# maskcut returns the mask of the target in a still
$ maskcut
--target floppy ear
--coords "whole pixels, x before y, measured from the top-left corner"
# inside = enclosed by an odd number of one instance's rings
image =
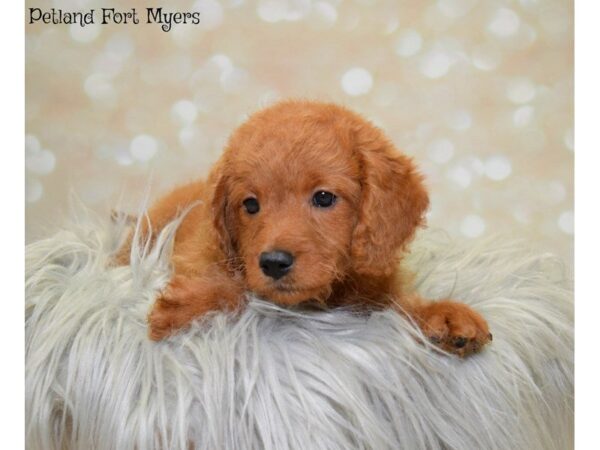
[[[411,159],[399,153],[377,128],[364,122],[354,131],[355,150],[361,164],[361,201],[358,221],[354,229],[351,253],[355,271],[360,274],[372,276],[390,276],[396,269],[398,253],[412,237],[417,227],[424,223],[424,215],[429,203],[428,195],[423,184],[423,178],[417,171]]]
[[[228,203],[228,178],[222,169],[223,164],[217,164],[213,170],[209,178],[209,182],[211,186],[212,193],[211,208],[212,212],[213,224],[220,249],[231,263],[236,254],[235,245],[235,239],[233,229],[233,218],[231,209]]]

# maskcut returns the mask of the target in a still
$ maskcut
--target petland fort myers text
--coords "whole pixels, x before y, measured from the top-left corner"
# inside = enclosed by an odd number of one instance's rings
[[[200,12],[179,12],[165,11],[160,7],[156,8],[145,8],[144,12],[140,14],[136,8],[120,11],[113,8],[102,8],[98,10],[91,9],[86,12],[76,11],[63,11],[62,9],[52,8],[48,10],[43,10],[40,8],[29,8],[29,24],[41,23],[46,24],[77,24],[83,27],[94,24],[136,25],[141,23],[154,24],[158,24],[164,32],[169,32],[174,24],[185,24],[198,25],[200,22]]]

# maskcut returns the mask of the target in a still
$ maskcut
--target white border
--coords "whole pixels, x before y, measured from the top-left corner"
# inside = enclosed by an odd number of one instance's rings
[[[600,3],[580,0],[575,3],[575,119],[575,278],[576,343],[575,360],[576,390],[576,449],[587,449],[598,445],[598,416],[600,372],[600,351],[599,340],[600,324],[597,320],[600,316],[598,292],[599,268],[598,258],[600,237],[600,188],[598,171],[600,167],[600,118],[598,113],[600,98],[600,62],[598,58]]]
[[[2,68],[0,72],[0,121],[2,132],[0,175],[1,186],[0,191],[2,235],[0,266],[2,277],[2,324],[0,328],[0,337],[3,366],[1,373],[2,423],[4,423],[2,441],[2,448],[24,448],[24,249],[24,42],[24,1],[9,1],[2,4],[2,21],[0,43],[0,54],[2,58]]]
[[[575,168],[575,197],[576,339],[576,448],[585,449],[598,442],[597,412],[600,399],[598,386],[600,382],[598,333],[600,325],[595,319],[600,316],[596,281],[599,277],[598,258],[600,226],[599,214],[600,190],[598,170],[600,166],[600,116],[598,112],[600,100],[600,62],[598,58],[600,3],[578,0],[575,8],[576,76],[575,104],[576,110],[575,141],[576,145]],[[0,336],[3,360],[1,391],[4,431],[2,440],[4,448],[24,448],[24,363],[23,300],[24,188],[23,142],[24,138],[24,17],[25,5],[23,1],[10,1],[3,4],[3,19],[0,43],[4,69],[0,70],[2,145],[2,161],[0,165],[1,199],[4,213],[2,218],[3,254],[0,271],[3,275],[3,323]]]

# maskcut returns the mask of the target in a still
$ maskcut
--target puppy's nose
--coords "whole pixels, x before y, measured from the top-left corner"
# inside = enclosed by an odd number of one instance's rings
[[[259,260],[259,264],[264,274],[276,280],[282,277],[291,270],[294,260],[293,255],[285,251],[275,250],[277,251],[265,252],[261,253]]]

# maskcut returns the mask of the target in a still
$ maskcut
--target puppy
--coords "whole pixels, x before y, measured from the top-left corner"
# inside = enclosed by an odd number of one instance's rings
[[[430,339],[445,350],[463,356],[477,351],[492,339],[486,321],[470,307],[449,300],[429,302],[405,291],[399,271],[400,255],[421,224],[429,202],[422,178],[409,158],[399,153],[381,131],[357,114],[335,104],[304,101],[285,101],[254,114],[233,133],[223,154],[206,181],[197,181],[178,188],[157,202],[149,211],[149,221],[154,235],[189,205],[198,202],[184,218],[176,234],[172,259],[174,276],[149,313],[149,338],[158,340],[186,327],[192,320],[212,311],[235,311],[244,306],[246,291],[281,305],[292,306],[308,301],[318,302],[327,307],[351,306],[365,311],[390,307],[410,316]],[[131,241],[121,250],[120,259],[126,263],[131,245]],[[150,227],[141,230],[148,235]]]

